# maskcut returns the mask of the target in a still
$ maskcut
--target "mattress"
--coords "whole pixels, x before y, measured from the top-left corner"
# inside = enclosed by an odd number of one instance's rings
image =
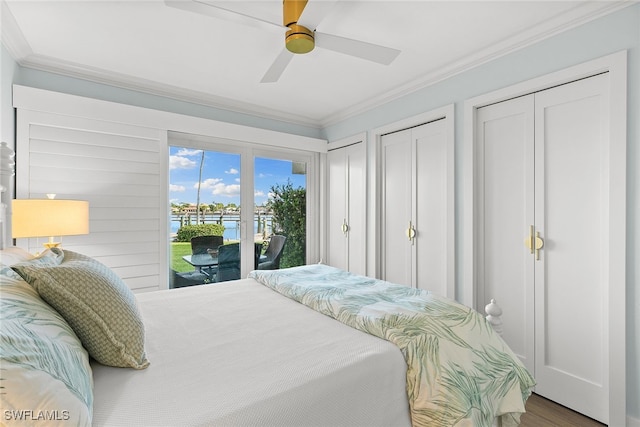
[[[146,370],[115,368],[94,363],[94,426],[100,426],[396,426],[411,426],[405,383],[407,365],[399,349],[389,342],[356,330],[281,295],[251,279],[141,294],[136,295],[145,325],[147,356],[151,363]]]

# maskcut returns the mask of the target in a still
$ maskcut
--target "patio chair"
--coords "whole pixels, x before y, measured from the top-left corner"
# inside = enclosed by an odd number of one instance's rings
[[[218,247],[218,266],[215,278],[215,282],[219,282],[240,279],[241,275],[240,270],[240,243],[234,243],[232,244],[222,245]]]
[[[205,235],[201,236],[198,236],[191,238],[191,244],[192,254],[206,254],[208,249],[216,249],[224,243],[223,236],[209,235]]]
[[[280,268],[280,261],[284,247],[286,239],[286,237],[281,235],[273,235],[270,239],[269,244],[265,252],[266,259],[258,263],[258,270],[274,270]]]
[[[191,243],[192,255],[198,255],[207,254],[209,250],[216,249],[225,242],[223,236],[211,235],[204,235],[202,236],[198,236],[191,238]],[[206,269],[205,273],[209,276],[213,276],[215,273],[215,267],[202,267],[194,269],[200,273],[204,269]]]
[[[199,285],[206,283],[208,278],[207,276],[201,273],[197,272],[193,272],[179,273],[172,268],[170,278],[170,289]]]

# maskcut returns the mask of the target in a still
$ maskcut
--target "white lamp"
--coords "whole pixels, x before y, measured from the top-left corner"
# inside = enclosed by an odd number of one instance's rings
[[[54,195],[47,195],[50,199],[16,199],[12,201],[12,238],[49,237],[49,241],[43,245],[48,248],[60,246],[60,242],[54,242],[54,236],[80,235],[89,233],[89,201],[69,200],[56,200]]]

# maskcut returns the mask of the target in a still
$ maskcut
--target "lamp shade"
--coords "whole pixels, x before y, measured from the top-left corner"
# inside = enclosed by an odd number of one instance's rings
[[[17,199],[12,201],[12,238],[61,236],[89,234],[89,201],[46,199]]]

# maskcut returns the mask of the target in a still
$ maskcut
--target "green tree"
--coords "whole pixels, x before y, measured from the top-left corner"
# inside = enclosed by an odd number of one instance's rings
[[[272,197],[268,203],[268,207],[273,213],[274,233],[286,236],[286,241],[280,264],[281,268],[303,265],[306,263],[306,189],[302,187],[294,188],[289,180],[285,184],[279,185],[277,184],[271,187]]]
[[[209,205],[210,209],[212,212],[221,211],[224,209],[224,204],[217,202],[214,201]]]

